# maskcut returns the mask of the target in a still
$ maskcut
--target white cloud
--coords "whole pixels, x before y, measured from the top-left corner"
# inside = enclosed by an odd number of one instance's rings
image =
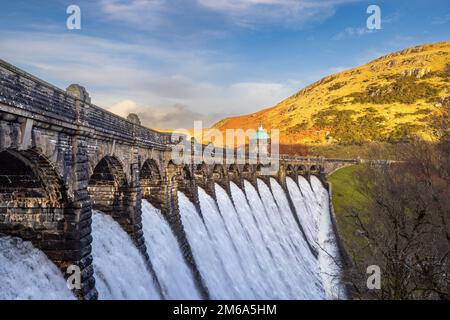
[[[340,40],[348,38],[355,38],[376,32],[374,30],[366,28],[360,28],[348,27],[339,33],[335,35],[332,39],[335,40]]]
[[[189,49],[181,50],[168,49],[158,45],[153,46],[128,43],[78,35],[58,35],[49,33],[27,32],[0,32],[0,50],[2,58],[42,78],[63,88],[67,87],[70,83],[78,83],[86,87],[92,98],[93,103],[124,115],[132,110],[140,115],[144,124],[154,127],[164,128],[173,127],[192,127],[194,120],[202,120],[209,125],[225,116],[253,112],[276,103],[293,93],[297,88],[288,83],[235,82],[227,83],[213,83],[208,78],[213,74],[236,69],[231,63],[222,64],[212,52],[201,52]],[[156,69],[160,65],[170,66],[163,69]]]
[[[360,1],[361,0],[188,0],[180,1],[174,0],[170,1],[166,0],[100,0],[100,9],[110,19],[128,23],[140,29],[151,29],[160,25],[173,26],[178,22],[171,14],[182,7],[186,14],[197,9],[204,10],[221,14],[229,21],[239,26],[252,27],[260,25],[275,24],[296,28],[301,28],[305,23],[324,20],[333,15],[337,6],[348,3]]]
[[[435,25],[440,25],[445,24],[450,22],[450,13],[449,13],[444,16],[438,17],[437,17],[432,20],[432,24]]]
[[[196,0],[198,4],[213,11],[220,12],[228,16],[237,23],[244,25],[250,25],[272,23],[281,24],[287,26],[301,28],[306,22],[321,21],[333,15],[337,6],[343,4],[358,1],[358,0],[259,0]]]

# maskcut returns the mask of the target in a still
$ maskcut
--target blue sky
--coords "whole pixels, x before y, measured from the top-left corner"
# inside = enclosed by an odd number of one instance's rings
[[[124,116],[130,112],[137,112],[146,125],[159,128],[192,128],[194,120],[204,120],[206,126],[226,116],[249,113],[271,106],[325,75],[362,64],[387,53],[423,43],[450,40],[450,4],[448,0],[411,1],[401,0],[378,1],[337,0],[90,0],[8,1],[1,0],[0,25],[0,58],[20,67],[62,88],[72,83],[79,83],[87,88],[94,103]],[[366,22],[368,15],[366,9],[371,4],[380,5],[382,17],[382,29],[367,33]],[[73,3],[81,8],[81,30],[67,30],[66,25],[66,8]]]

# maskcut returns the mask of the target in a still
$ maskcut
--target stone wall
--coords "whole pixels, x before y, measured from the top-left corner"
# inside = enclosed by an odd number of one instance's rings
[[[197,186],[201,187],[215,199],[214,183],[219,183],[230,195],[230,180],[243,189],[244,178],[257,187],[256,178],[260,178],[269,184],[269,176],[261,176],[261,164],[214,165],[198,164],[175,165],[171,160],[171,142],[169,134],[158,132],[128,121],[92,104],[86,90],[78,85],[70,85],[66,92],[28,74],[0,60],[0,233],[10,234],[33,242],[35,246],[43,250],[64,274],[69,265],[78,265],[82,272],[82,287],[74,292],[81,299],[97,299],[93,273],[91,249],[92,210],[97,209],[112,216],[131,237],[152,271],[142,230],[141,198],[145,198],[163,213],[177,238],[185,259],[193,272],[197,285],[204,298],[210,297],[198,271],[183,226],[178,206],[178,191],[182,192],[193,202],[201,216]],[[328,162],[321,158],[281,157],[280,169],[273,175],[285,189],[285,177],[312,172],[321,175],[335,167],[348,164],[350,160],[332,160]]]

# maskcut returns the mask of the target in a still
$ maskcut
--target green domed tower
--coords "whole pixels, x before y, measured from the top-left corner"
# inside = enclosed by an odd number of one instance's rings
[[[270,154],[271,139],[267,132],[263,127],[262,123],[260,123],[258,128],[257,130],[252,136],[250,143],[251,150],[253,155],[254,154],[258,155],[258,159],[261,156],[269,156]]]

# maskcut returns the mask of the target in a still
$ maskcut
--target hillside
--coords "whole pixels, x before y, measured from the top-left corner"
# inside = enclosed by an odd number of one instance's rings
[[[216,123],[213,127],[223,130],[230,128],[255,129],[261,122],[266,129],[276,128],[280,130],[280,143],[288,145],[293,144],[322,145],[338,143],[343,144],[356,144],[373,141],[381,141],[396,142],[408,140],[411,135],[418,135],[426,139],[431,139],[431,130],[427,125],[430,121],[430,117],[439,113],[450,105],[450,42],[442,42],[413,47],[378,58],[365,65],[328,76],[308,86],[275,106],[252,114],[227,118]]]

